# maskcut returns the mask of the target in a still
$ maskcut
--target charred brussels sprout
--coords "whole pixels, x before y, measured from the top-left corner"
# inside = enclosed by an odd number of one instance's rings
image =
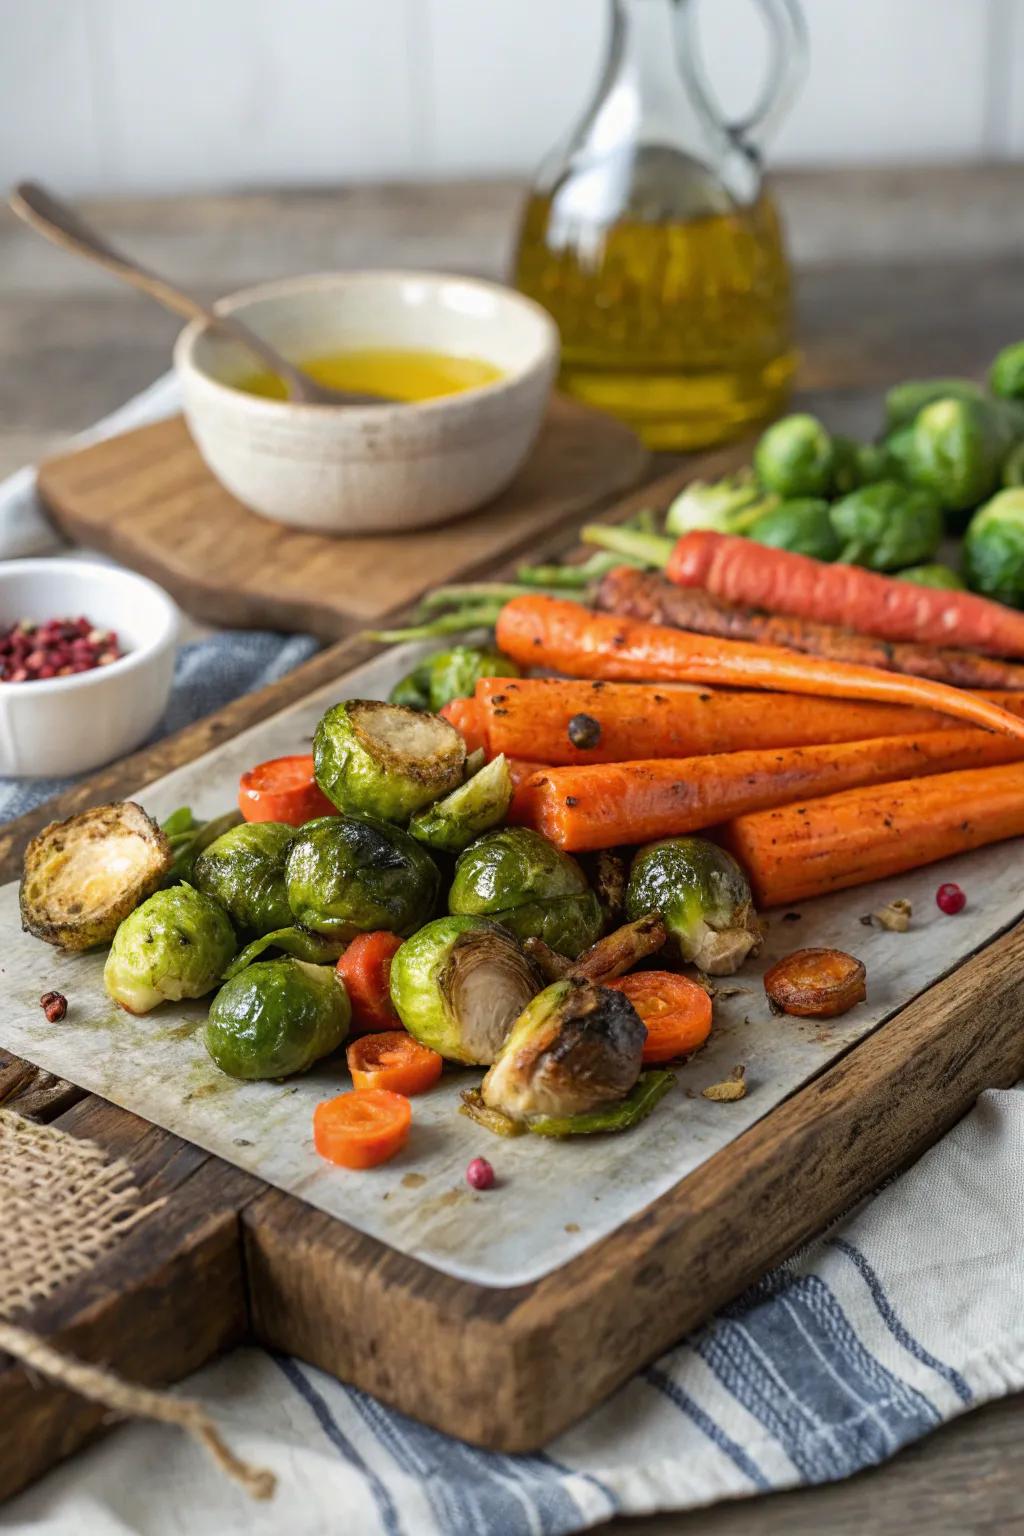
[[[193,869],[194,885],[221,903],[241,932],[255,937],[289,926],[292,920],[284,879],[285,860],[296,830],[293,826],[272,822],[255,822],[238,825],[217,838],[196,858]]]
[[[313,751],[316,778],[323,791],[340,811],[373,817],[385,821],[404,822],[417,810],[455,788],[462,781],[466,747],[458,730],[436,716],[373,700],[348,700],[329,709],[320,720],[314,736]]]
[[[999,482],[1001,465],[1011,441],[1005,417],[995,410],[992,402],[943,398],[926,407],[915,419],[908,460],[909,474],[914,483],[928,490],[946,513],[961,513],[975,507],[995,490]]]
[[[964,541],[964,562],[969,587],[974,591],[1017,608],[1024,608],[1024,488],[1002,490],[975,513],[967,529]]]
[[[230,1076],[242,1079],[280,1079],[305,1070],[320,1058],[337,1049],[349,1031],[350,1007],[347,995],[331,968],[287,958],[255,963],[224,984],[211,1005],[204,1035],[206,1048],[216,1065]]]
[[[428,923],[402,945],[393,958],[390,976],[391,998],[408,1032],[449,1060],[488,1066],[495,1058],[513,1022],[541,986],[537,973],[509,931],[484,917],[452,916]]]
[[[965,583],[958,573],[945,564],[924,564],[895,572],[899,579],[913,582],[920,585],[949,590],[964,590]]]
[[[512,798],[513,786],[507,759],[500,754],[482,767],[449,795],[416,813],[409,823],[409,833],[419,841],[434,849],[457,853],[466,848],[476,837],[502,823]]]
[[[879,571],[891,571],[926,560],[934,553],[942,539],[943,523],[940,509],[927,491],[892,480],[887,480],[859,488],[832,505],[830,513],[831,523],[840,544],[839,560]]]
[[[1024,340],[1009,345],[1001,350],[993,362],[989,374],[989,384],[992,391],[996,396],[1009,399],[1024,400]]]
[[[985,400],[984,390],[974,381],[958,378],[941,378],[932,380],[910,380],[892,387],[885,396],[885,409],[887,429],[890,433],[911,425],[924,409],[937,401],[944,400],[975,402]]]
[[[185,884],[155,892],[119,925],[105,964],[104,984],[109,996],[129,1012],[143,1015],[165,1001],[200,997],[214,988],[235,951],[237,941],[225,910],[213,898]]]
[[[427,689],[430,709],[437,712],[454,699],[473,695],[478,680],[487,677],[517,677],[521,675],[519,666],[496,650],[459,645],[437,654],[426,663]]]
[[[440,887],[440,873],[427,852],[402,829],[366,818],[342,815],[318,818],[299,829],[288,852],[285,875],[289,904],[296,921],[303,927],[344,941],[362,932],[384,929],[406,936],[431,917]]]
[[[621,1101],[634,1087],[640,1074],[646,1027],[625,994],[569,976],[546,987],[527,1006],[513,1026],[481,1087],[484,1104],[516,1121],[584,1115],[612,1102]]]
[[[754,462],[758,479],[765,488],[784,498],[827,496],[832,482],[834,463],[834,448],[832,439],[826,429],[815,417],[805,414],[795,414],[782,418],[767,429],[757,444]]]
[[[758,543],[807,555],[823,561],[834,561],[839,554],[840,541],[832,525],[829,504],[826,500],[814,498],[794,498],[780,502],[776,508],[759,517],[747,530],[747,536]]]
[[[449,910],[454,914],[490,916],[510,929],[520,939],[539,937],[556,951],[574,958],[597,939],[602,929],[602,911],[578,864],[541,835],[527,828],[507,828],[482,836],[459,856],[449,896]]]
[[[639,850],[634,860],[627,891],[627,915],[631,921],[658,910],[682,958],[711,975],[732,975],[749,956],[758,951],[762,942],[748,881],[736,861],[718,846],[698,837],[678,837],[655,842]]]

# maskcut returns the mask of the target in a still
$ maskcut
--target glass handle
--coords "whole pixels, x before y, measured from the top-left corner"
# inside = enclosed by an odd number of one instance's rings
[[[759,93],[749,111],[739,119],[729,120],[724,114],[708,75],[701,52],[696,0],[678,0],[681,26],[680,67],[698,110],[709,125],[748,153],[754,150],[753,139],[767,137],[789,108],[805,76],[808,62],[808,40],[805,20],[798,0],[754,0],[763,13],[768,33],[770,50],[767,71]]]

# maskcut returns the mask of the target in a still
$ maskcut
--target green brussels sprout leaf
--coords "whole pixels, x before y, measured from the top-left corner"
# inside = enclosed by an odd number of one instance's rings
[[[122,921],[116,932],[104,967],[104,985],[109,996],[128,1012],[146,1014],[164,1001],[201,997],[215,986],[236,949],[235,935],[226,911],[211,897],[185,883],[157,891]]]
[[[264,935],[254,940],[238,953],[225,970],[221,979],[227,981],[246,968],[268,949],[276,949],[308,963],[322,965],[335,963],[346,949],[346,942],[310,932],[293,924]]]
[[[416,813],[410,821],[408,830],[414,838],[432,848],[443,851],[461,852],[479,835],[500,824],[505,816],[512,798],[513,787],[507,759],[501,753],[469,778],[449,795]]]
[[[305,1070],[320,1058],[336,1050],[348,1033],[351,1012],[347,994],[330,967],[307,964],[292,957],[254,963],[223,985],[211,1005],[204,1035],[206,1049],[217,1066],[230,1076],[242,1079],[280,1079]]]
[[[316,778],[322,790],[340,811],[393,822],[404,822],[419,809],[453,790],[462,780],[465,757],[464,739],[448,722],[430,714],[373,700],[347,700],[328,709],[317,725],[313,745]]]
[[[564,1138],[572,1136],[619,1132],[629,1129],[647,1117],[676,1081],[674,1073],[660,1069],[643,1072],[631,1092],[619,1102],[604,1106],[591,1112],[565,1117],[540,1116],[530,1121],[527,1128],[532,1133],[552,1138]]]

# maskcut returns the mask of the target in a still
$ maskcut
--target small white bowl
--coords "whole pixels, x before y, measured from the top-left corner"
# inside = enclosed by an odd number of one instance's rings
[[[367,272],[307,276],[251,288],[222,300],[217,307],[242,319],[291,360],[368,347],[433,351],[479,358],[502,369],[502,378],[491,384],[421,402],[343,407],[266,399],[231,387],[255,370],[249,353],[195,321],[180,334],[173,353],[186,417],[199,451],[218,480],[247,506],[272,520],[327,534],[381,533],[428,527],[469,512],[497,495],[513,478],[537,438],[553,382],[560,348],[556,325],[540,306],[509,289],[476,279],[417,272]]]
[[[166,707],[173,674],[178,623],[177,607],[157,585],[142,577],[117,568],[81,559],[19,559],[0,564],[0,629],[24,618],[41,623],[51,619],[87,616],[98,628],[116,631],[123,655],[119,660],[83,673],[41,681],[0,682],[0,773],[10,776],[71,776],[112,761],[139,746],[155,728]]]

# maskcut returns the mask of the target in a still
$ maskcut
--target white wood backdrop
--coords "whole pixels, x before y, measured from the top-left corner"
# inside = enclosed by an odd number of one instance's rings
[[[571,122],[589,93],[602,50],[606,0],[0,0],[0,181],[35,175],[70,193],[161,191],[528,171]],[[809,165],[1006,158],[1024,154],[1024,0],[803,0],[812,40],[811,78],[771,152],[777,163]],[[725,101],[738,106],[753,87],[763,52],[762,31],[748,0],[703,0],[708,55]]]

